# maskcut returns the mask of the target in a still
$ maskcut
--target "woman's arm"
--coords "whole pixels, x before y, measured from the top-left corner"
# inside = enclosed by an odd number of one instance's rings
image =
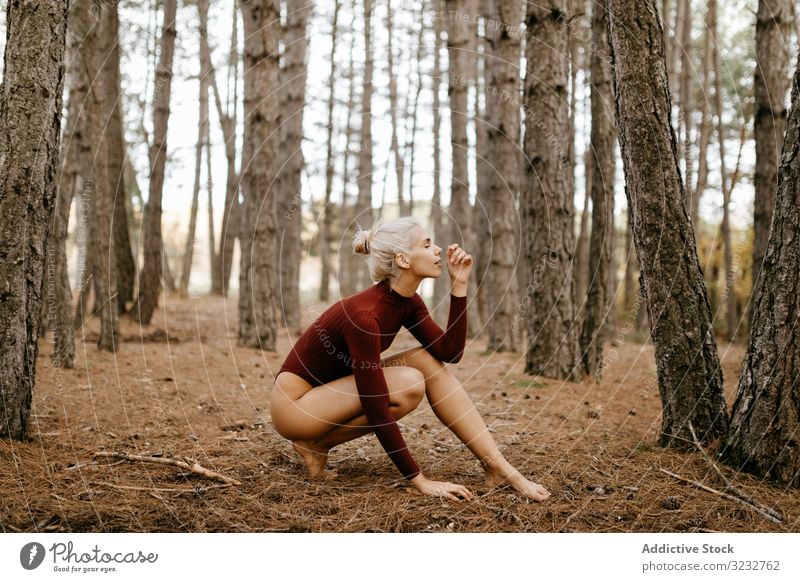
[[[448,322],[446,331],[442,330],[430,315],[427,307],[419,294],[414,295],[410,312],[403,324],[431,355],[444,362],[455,363],[461,359],[465,346],[467,326],[467,317],[466,313],[467,301],[466,293],[462,296],[457,296],[455,286],[451,292]]]
[[[366,311],[350,315],[352,324],[344,335],[350,353],[355,380],[362,407],[381,445],[406,479],[410,480],[422,473],[409,451],[397,424],[389,409],[389,394],[381,364],[380,349],[381,332],[375,315]]]

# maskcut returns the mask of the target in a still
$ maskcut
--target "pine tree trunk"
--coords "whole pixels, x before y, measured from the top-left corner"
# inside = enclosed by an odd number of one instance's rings
[[[281,151],[285,152],[285,163],[278,176],[278,195],[282,206],[280,215],[283,228],[279,235],[282,239],[280,258],[281,282],[281,295],[279,304],[286,326],[300,332],[300,299],[299,286],[302,245],[301,236],[302,228],[301,171],[305,164],[302,150],[303,132],[303,116],[306,94],[306,64],[307,40],[306,29],[312,6],[307,0],[286,0],[287,24],[284,30],[284,67],[280,72],[283,90],[281,96]]]
[[[338,267],[337,279],[340,297],[345,297],[355,292],[357,271],[361,258],[352,251],[350,240],[346,235],[352,236],[352,227],[355,217],[357,203],[354,199],[351,204],[349,192],[351,180],[350,148],[356,131],[353,126],[353,118],[356,111],[356,79],[354,61],[356,35],[355,30],[355,23],[358,17],[355,0],[351,0],[350,4],[352,15],[350,42],[349,47],[349,61],[347,77],[349,85],[347,107],[347,115],[345,127],[345,144],[343,160],[343,174],[342,205],[339,222],[339,230],[342,234],[342,241],[338,248]],[[333,236],[331,232],[331,243],[333,243]]]
[[[594,158],[589,147],[584,154],[584,168],[585,186],[583,194],[583,202],[577,243],[576,266],[575,272],[576,302],[579,318],[583,317],[588,286],[589,266],[589,256],[590,218],[589,203],[591,199]]]
[[[390,112],[392,131],[390,148],[393,156],[396,176],[398,204],[400,216],[408,215],[404,197],[404,162],[400,151],[398,129],[398,108],[397,81],[394,63],[393,36],[393,12],[391,2],[386,2],[387,16],[387,45],[388,65]]]
[[[526,306],[527,320],[526,373],[558,379],[576,379],[579,360],[573,265],[575,249],[573,191],[569,162],[569,103],[567,97],[568,74],[566,5],[563,0],[548,0],[542,3],[529,3],[527,9],[525,105],[524,113],[526,122],[524,148],[527,165],[521,207],[528,281],[525,291],[531,300]]]
[[[209,119],[209,103],[208,98],[210,69],[204,52],[201,48],[200,55],[199,94],[198,100],[199,104],[198,137],[195,149],[195,172],[188,230],[184,250],[178,291],[183,297],[187,295],[194,253],[201,178],[204,143],[208,131]],[[204,26],[207,22],[208,8],[208,0],[197,0],[197,6],[199,14],[199,33],[202,43],[208,41],[201,38],[208,34]]]
[[[108,175],[113,216],[114,253],[116,258],[117,300],[118,313],[122,314],[127,311],[127,303],[134,301],[134,291],[136,267],[132,251],[126,207],[128,188],[125,178],[124,165],[126,150],[122,104],[120,62],[118,3],[112,1],[108,6],[107,28],[103,32],[107,37],[106,44],[109,48],[103,69],[109,93],[106,98],[110,100],[111,112],[106,130],[108,142],[107,155]]]
[[[766,249],[774,204],[780,151],[783,140],[786,115],[785,96],[789,86],[789,54],[787,49],[792,0],[759,0],[756,21],[756,61],[754,85],[755,104],[754,130],[756,161],[753,180],[755,192],[754,204],[753,279],[753,293],[755,296],[760,271]],[[752,309],[748,314],[752,319]]]
[[[688,424],[692,423],[702,443],[721,436],[727,432],[728,420],[722,388],[722,375],[713,332],[707,293],[697,255],[693,231],[687,212],[685,192],[679,171],[675,133],[669,122],[670,104],[662,33],[654,0],[609,0],[607,27],[612,54],[616,117],[625,172],[627,198],[641,272],[642,294],[646,303],[655,350],[656,366],[663,409],[661,445],[677,447],[693,446]]]
[[[6,39],[2,85],[0,89],[0,238],[2,245],[0,268],[0,338],[0,434],[0,438],[26,440],[35,375],[48,239],[47,229],[53,214],[56,197],[68,3],[64,0],[45,0],[35,3],[11,0],[6,7]]]
[[[149,324],[158,304],[164,265],[161,225],[162,200],[167,152],[167,133],[170,111],[170,100],[176,30],[175,24],[177,8],[177,0],[164,0],[164,14],[159,61],[155,77],[155,87],[153,101],[153,140],[150,146],[149,159],[151,172],[148,200],[144,211],[143,226],[144,232],[143,236],[144,260],[140,276],[138,304],[138,318],[142,324]]]
[[[698,172],[696,185],[692,192],[690,205],[692,225],[698,238],[695,243],[698,244],[700,233],[699,204],[707,185],[708,171],[708,149],[711,132],[711,123],[708,99],[702,99],[700,103],[701,113],[701,118],[698,148]],[[705,21],[706,32],[704,36],[704,51],[702,63],[703,87],[703,95],[709,95],[711,91],[711,82],[710,84],[712,53],[712,44],[713,40],[709,31],[709,11],[707,10]]]
[[[433,101],[433,136],[434,178],[431,212],[432,236],[442,248],[446,249],[443,244],[448,235],[444,225],[441,194],[441,116],[441,102],[440,98],[442,78],[441,60],[444,12],[443,0],[433,0],[434,12],[434,59],[432,85]],[[443,306],[449,289],[449,283],[443,275],[434,280],[431,312],[433,316],[440,325],[446,325]]]
[[[592,225],[589,256],[589,279],[585,312],[580,343],[584,371],[599,380],[603,373],[603,350],[609,326],[608,317],[613,308],[612,296],[613,268],[612,262],[614,243],[614,197],[616,129],[612,107],[613,99],[610,62],[607,49],[608,43],[605,27],[606,13],[605,2],[593,3],[591,22],[593,42],[602,48],[591,52],[591,137],[592,175],[591,186],[592,208]]]
[[[334,131],[334,114],[336,79],[336,52],[338,33],[338,22],[341,5],[341,0],[335,0],[332,25],[328,104],[327,127],[326,176],[326,184],[322,218],[319,235],[321,269],[319,295],[319,300],[325,302],[329,301],[330,285],[330,279],[332,268],[331,245],[333,212],[331,206],[331,196],[333,187],[334,169],[333,147]]]
[[[373,226],[372,193],[372,178],[373,170],[372,147],[372,101],[373,57],[372,34],[373,0],[364,0],[364,39],[365,61],[362,85],[362,107],[360,139],[358,159],[358,174],[357,178],[358,196],[351,221],[347,226],[348,234],[345,238],[346,243],[350,241],[357,231],[357,225],[366,231]],[[354,265],[354,281],[347,283],[348,294],[355,290],[364,288],[371,283],[365,260],[357,260]],[[350,246],[345,244],[344,252],[353,254]]]
[[[212,294],[227,296],[230,281],[234,248],[240,227],[239,221],[240,209],[238,199],[238,193],[240,177],[236,170],[236,137],[238,98],[238,65],[239,61],[238,40],[238,12],[235,2],[233,6],[231,44],[229,59],[229,77],[233,78],[232,110],[224,111],[218,89],[213,64],[209,64],[211,68],[211,85],[214,93],[216,106],[225,144],[225,154],[227,163],[226,182],[226,195],[220,232],[219,252],[212,254]],[[206,54],[206,59],[211,63],[211,55],[206,36],[203,36],[201,48]]]
[[[770,235],[757,288],[750,343],[740,377],[737,396],[733,408],[731,428],[723,455],[729,463],[738,468],[765,478],[775,479],[794,487],[800,487],[800,448],[797,437],[800,426],[800,351],[797,340],[800,321],[800,302],[797,291],[800,281],[800,180],[800,59],[794,77],[791,108],[787,122]]]
[[[692,23],[692,16],[690,0],[681,0],[684,5],[684,17],[682,21],[680,61],[681,61],[680,90],[680,122],[683,138],[684,181],[687,197],[687,203],[691,203],[693,196],[692,188],[693,184],[693,166],[691,146],[692,142],[691,138],[693,129],[692,116],[692,75],[694,68],[691,58],[692,50],[692,39],[691,35]]]
[[[447,229],[448,235],[442,246],[444,253],[448,244],[457,243],[469,253],[473,249],[472,208],[469,202],[468,144],[467,131],[468,116],[467,87],[470,78],[469,21],[465,0],[446,0],[445,5],[447,13],[446,23],[448,38],[449,67],[448,71],[451,125],[452,165],[450,211],[451,223]],[[478,283],[474,281],[468,287],[468,337],[474,338],[479,328],[477,302],[473,300]]]
[[[240,0],[244,25],[245,43],[244,67],[245,71],[245,142],[247,146],[247,157],[243,158],[245,193],[245,207],[242,213],[242,258],[239,294],[239,345],[274,351],[277,331],[276,308],[276,294],[279,290],[277,276],[278,244],[275,185],[281,158],[279,93],[275,90],[279,82],[280,5],[278,0]]]
[[[518,301],[515,292],[515,267],[517,263],[518,251],[517,241],[520,235],[517,222],[516,201],[519,189],[519,144],[516,139],[520,132],[520,98],[519,94],[520,74],[520,26],[516,25],[495,35],[496,44],[491,67],[492,73],[492,88],[497,90],[497,95],[486,95],[487,107],[496,108],[496,114],[492,116],[498,123],[490,127],[490,160],[493,170],[490,182],[490,215],[492,238],[488,294],[492,302],[490,309],[488,350],[501,352],[517,350],[516,339],[517,325],[514,318]],[[496,0],[496,22],[522,23],[521,4],[516,0]]]

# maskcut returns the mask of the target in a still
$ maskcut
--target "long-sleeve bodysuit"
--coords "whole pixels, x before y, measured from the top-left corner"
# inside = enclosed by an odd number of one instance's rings
[[[431,317],[424,302],[417,292],[411,297],[405,297],[391,288],[387,279],[362,291],[337,302],[324,311],[298,339],[278,372],[288,371],[298,375],[315,387],[345,376],[354,375],[362,407],[381,445],[406,479],[411,479],[421,472],[408,450],[398,426],[389,409],[389,395],[381,363],[381,352],[390,346],[401,326],[405,326],[430,354],[443,362],[454,363],[460,360],[464,350],[467,324],[466,317],[467,298],[451,295],[447,330],[443,331]]]

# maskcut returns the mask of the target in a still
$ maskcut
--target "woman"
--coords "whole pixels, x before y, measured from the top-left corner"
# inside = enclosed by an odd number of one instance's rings
[[[451,280],[449,319],[446,332],[434,322],[416,289],[424,278],[441,276],[442,249],[434,244],[424,229],[412,217],[402,217],[368,231],[359,230],[353,238],[354,252],[367,255],[371,278],[378,284],[333,304],[300,336],[277,374],[271,400],[271,414],[275,430],[294,444],[312,478],[331,476],[325,469],[329,449],[373,431],[397,468],[422,494],[469,500],[475,497],[464,485],[429,480],[423,475],[406,446],[396,421],[416,408],[425,394],[435,414],[482,462],[488,487],[507,484],[533,500],[543,501],[551,495],[544,487],[528,480],[503,457],[467,393],[443,362],[456,363],[462,358],[466,336],[467,281],[473,265],[472,257],[454,243],[447,248],[447,267]],[[423,344],[382,360],[379,354],[389,347],[402,324]]]

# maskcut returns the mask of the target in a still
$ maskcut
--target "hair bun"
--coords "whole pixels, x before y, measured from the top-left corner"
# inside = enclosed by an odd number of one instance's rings
[[[364,230],[359,227],[353,238],[353,249],[356,254],[369,255],[369,242],[371,238],[372,232],[371,230]]]

